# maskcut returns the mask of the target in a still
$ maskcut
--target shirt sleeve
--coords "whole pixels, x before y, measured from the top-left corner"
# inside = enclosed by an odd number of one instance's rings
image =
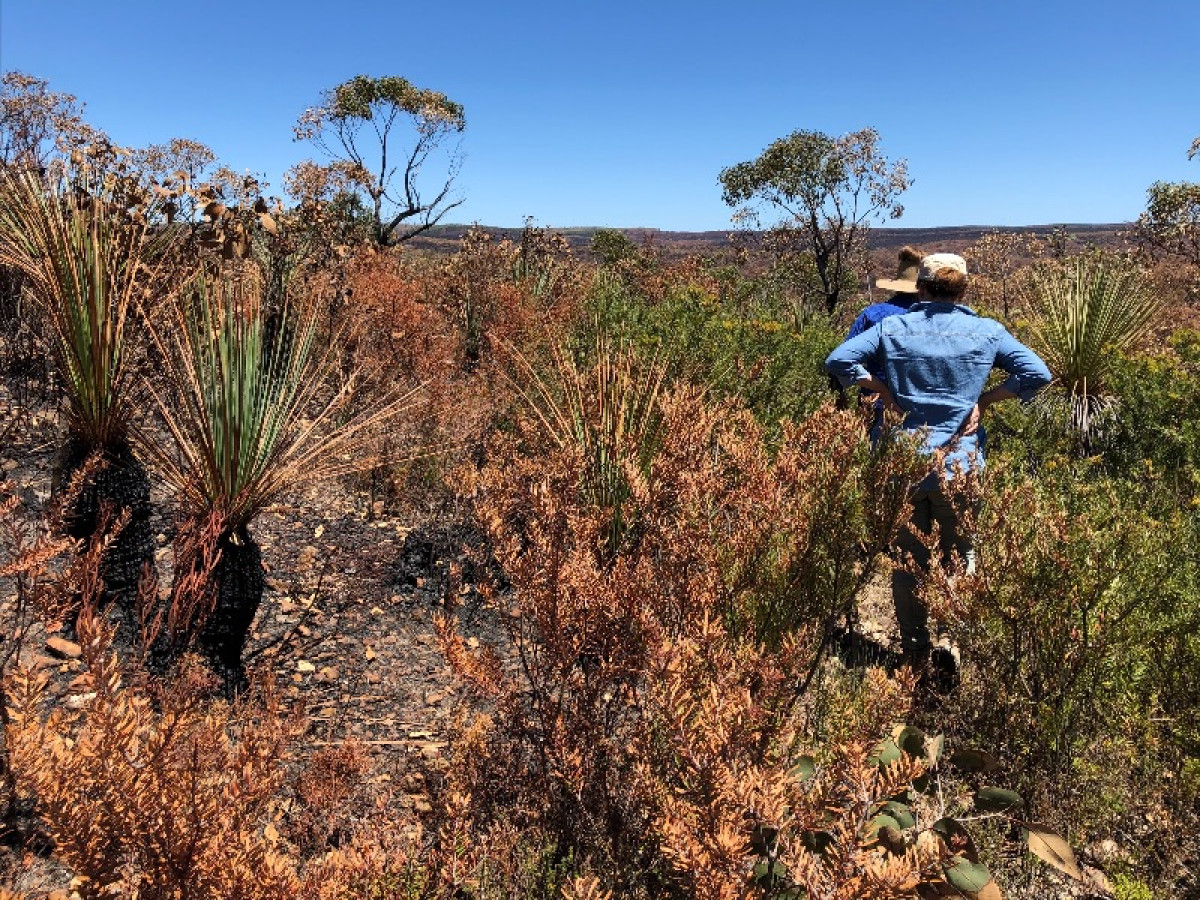
[[[1001,335],[994,364],[1011,376],[1001,385],[1014,394],[1024,402],[1028,402],[1043,388],[1051,382],[1053,376],[1043,360],[1004,329]]]
[[[847,336],[847,340],[852,339],[871,327],[875,324],[870,318],[865,309],[856,319],[850,328]]]
[[[849,387],[860,380],[871,377],[868,367],[878,361],[881,344],[881,331],[879,325],[875,325],[843,343],[828,356],[825,362],[826,370],[838,379],[842,387]]]

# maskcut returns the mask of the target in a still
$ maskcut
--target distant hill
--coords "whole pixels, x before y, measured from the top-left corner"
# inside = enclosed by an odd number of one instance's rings
[[[1127,223],[1106,224],[1072,224],[1011,227],[977,226],[950,226],[926,228],[875,227],[870,230],[870,247],[873,254],[896,250],[908,244],[925,251],[961,251],[990,232],[1050,234],[1056,228],[1064,228],[1068,236],[1081,243],[1113,248],[1121,243],[1120,233],[1132,227]],[[729,239],[734,230],[692,232],[663,230],[651,228],[620,229],[635,243],[653,246],[670,260],[700,254],[717,254],[729,248]],[[413,249],[437,253],[451,253],[458,249],[460,240],[471,226],[456,224],[437,226],[409,243]],[[551,228],[554,233],[564,237],[575,252],[586,253],[599,227]],[[480,226],[499,239],[520,240],[521,228],[495,228]]]

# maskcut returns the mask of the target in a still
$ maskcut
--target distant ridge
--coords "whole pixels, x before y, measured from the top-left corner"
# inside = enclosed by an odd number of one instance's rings
[[[1120,242],[1120,233],[1129,229],[1132,223],[1087,224],[1082,222],[1025,226],[994,226],[970,225],[923,228],[875,227],[870,230],[869,243],[872,251],[890,250],[909,244],[921,249],[961,250],[990,233],[1032,233],[1046,235],[1061,227],[1075,240],[1108,247]],[[729,246],[729,237],[736,229],[716,231],[670,231],[653,228],[619,228],[614,230],[621,231],[637,244],[646,243],[658,248],[670,257],[719,252]],[[437,226],[409,243],[415,249],[436,252],[455,252],[463,235],[473,226],[460,224]],[[553,233],[563,236],[575,251],[584,251],[589,248],[594,234],[602,227],[579,226],[548,229]],[[499,239],[520,240],[522,228],[481,227]]]

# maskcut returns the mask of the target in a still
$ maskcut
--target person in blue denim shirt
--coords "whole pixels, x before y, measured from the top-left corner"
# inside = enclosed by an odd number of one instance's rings
[[[959,303],[968,285],[966,262],[955,254],[933,254],[922,259],[917,278],[918,299],[905,314],[887,317],[836,348],[826,360],[826,368],[845,387],[852,385],[878,393],[885,407],[901,419],[898,427],[919,437],[922,450],[939,462],[913,493],[913,527],[928,535],[935,521],[939,526],[943,556],[955,550],[970,568],[974,564],[971,537],[960,532],[957,513],[943,490],[944,482],[962,472],[982,470],[986,434],[980,423],[989,406],[1007,399],[1029,400],[1051,381],[1051,374],[1042,359],[1014,338],[1000,322],[981,316]],[[931,647],[927,611],[916,596],[917,580],[911,573],[897,569],[893,575],[893,595],[906,661],[921,668],[929,661]],[[912,554],[921,568],[929,565],[929,552],[909,529],[903,529],[897,541],[900,552]],[[1010,375],[1000,386],[984,391],[990,374],[996,366]],[[871,432],[876,440],[884,425],[881,420]]]

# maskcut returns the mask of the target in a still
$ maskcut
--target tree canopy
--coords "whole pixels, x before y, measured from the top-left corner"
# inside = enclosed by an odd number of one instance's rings
[[[374,218],[373,238],[381,245],[398,244],[430,228],[463,200],[451,198],[451,190],[462,159],[457,149],[442,147],[448,138],[465,130],[464,108],[440,92],[419,88],[402,77],[358,75],[322,93],[322,103],[303,112],[294,128],[296,139],[310,141],[328,158],[327,164],[303,163],[291,170],[289,188],[301,199],[328,199],[340,192],[351,191],[365,194]],[[439,149],[447,149],[441,176],[431,180],[434,189],[426,191],[421,173]]]
[[[904,210],[897,197],[911,184],[904,159],[891,165],[880,149],[877,131],[868,128],[835,138],[818,131],[799,130],[770,144],[758,158],[726,168],[719,175],[725,203],[738,208],[734,218],[757,227],[765,211],[777,215],[776,225],[799,230],[813,256],[829,312],[836,308],[841,289],[857,255],[863,251],[870,221],[899,217]]]

